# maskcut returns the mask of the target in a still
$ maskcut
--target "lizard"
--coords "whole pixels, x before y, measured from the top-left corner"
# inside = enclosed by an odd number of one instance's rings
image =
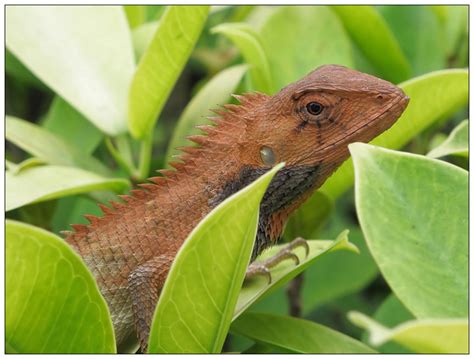
[[[227,104],[216,110],[211,125],[198,126],[204,133],[187,137],[195,144],[183,147],[177,160],[170,163],[173,169],[161,170],[162,176],[154,176],[127,195],[120,196],[123,201],[111,201],[111,207],[99,203],[103,216],[84,215],[90,223],[72,225],[73,230],[66,233],[66,241],[82,258],[95,277],[99,288],[109,307],[117,344],[132,336],[138,339],[142,350],[146,350],[150,327],[156,304],[173,260],[184,241],[196,225],[214,208],[225,199],[238,191],[280,162],[285,162],[285,166],[272,179],[261,201],[257,231],[251,262],[266,248],[276,243],[281,236],[288,217],[349,157],[348,144],[355,142],[368,142],[392,126],[407,106],[409,99],[401,89],[389,82],[339,65],[324,65],[314,70],[298,81],[288,85],[272,96],[257,92],[234,96],[239,104]]]

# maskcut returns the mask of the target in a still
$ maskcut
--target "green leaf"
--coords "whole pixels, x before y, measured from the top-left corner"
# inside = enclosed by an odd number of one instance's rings
[[[213,15],[223,11],[225,11],[232,7],[233,6],[225,5],[212,5],[210,9],[210,15]]]
[[[56,165],[78,167],[105,175],[109,174],[108,169],[99,161],[93,157],[86,155],[54,134],[34,124],[18,118],[6,116],[6,139],[19,147],[25,151],[49,164]]]
[[[448,163],[417,155],[388,150],[365,144],[356,143],[349,146],[355,164],[356,182],[356,206],[359,220],[370,250],[384,277],[396,295],[409,310],[418,318],[443,318],[468,316],[468,172]]]
[[[243,23],[225,23],[212,28],[211,33],[219,33],[224,35],[234,42],[242,54],[247,64],[251,65],[250,72],[253,85],[251,89],[269,94],[272,90],[272,80],[268,61],[262,46],[262,41],[259,35],[250,25]]]
[[[255,28],[260,30],[265,23],[267,22],[269,17],[277,11],[281,11],[281,7],[273,6],[253,6],[254,10],[246,17],[245,22],[249,24]]]
[[[246,5],[241,5],[237,6],[233,6],[232,13],[232,14],[228,20],[228,21],[233,22],[241,22],[247,20],[250,15],[258,6]]]
[[[442,41],[443,35],[442,28],[434,12],[427,6],[390,6],[377,6],[376,8],[387,22],[411,65],[414,76],[441,69],[444,67],[444,45]],[[417,31],[413,31],[416,27]]]
[[[11,173],[15,175],[24,170],[30,168],[46,164],[43,160],[35,157],[31,157],[17,164],[16,164],[9,162],[7,162],[7,170],[11,172]]]
[[[127,19],[130,28],[133,29],[139,26],[146,21],[146,7],[143,5],[125,5],[123,6]]]
[[[40,79],[103,131],[111,135],[115,135],[126,131],[126,117],[127,93],[134,69],[133,51],[127,22],[122,8],[117,6],[11,6],[6,9],[6,43],[9,50]]]
[[[384,326],[393,327],[406,321],[414,319],[413,315],[406,309],[396,296],[392,293],[385,299],[376,311],[372,318]],[[378,349],[381,353],[411,353],[413,352],[397,343],[392,342],[388,342],[379,346]],[[366,330],[362,336],[363,342],[368,343],[368,332]]]
[[[147,5],[145,6],[146,10],[146,20],[147,22],[159,20],[161,18],[165,11],[167,7],[166,5]]]
[[[6,258],[5,337],[7,352],[24,353],[115,353],[115,343],[112,324],[107,306],[98,289],[96,282],[79,257],[62,239],[44,230],[22,223],[8,220],[6,224]]]
[[[417,135],[435,123],[439,123],[467,104],[468,98],[468,70],[454,69],[435,72],[412,79],[399,85],[410,98],[410,102],[406,110],[393,126],[388,130],[373,140],[372,144],[388,148],[397,149],[402,147]],[[334,199],[348,189],[353,183],[353,171],[352,160],[349,159],[327,180],[320,190]]]
[[[267,344],[257,343],[256,343],[250,347],[242,352],[240,353],[243,354],[267,354],[276,353],[278,352],[278,348],[271,346]]]
[[[89,155],[94,151],[103,139],[103,133],[89,121],[80,113],[59,96],[55,96],[47,114],[42,123],[42,127],[62,138],[73,147],[77,148],[81,153]]]
[[[242,335],[264,344],[269,344],[290,352],[301,353],[375,353],[375,351],[364,344],[346,335],[324,326],[307,320],[261,313],[246,313],[232,323],[231,332]]]
[[[322,256],[330,252],[343,249],[358,253],[357,247],[350,243],[347,236],[349,231],[345,230],[334,240],[308,240],[307,242],[310,248],[309,256],[305,257],[305,252],[303,248],[296,248],[293,252],[298,255],[300,262],[297,266],[292,260],[286,260],[270,270],[272,281],[269,285],[267,277],[262,276],[258,276],[247,281],[241,290],[235,310],[234,315],[234,320],[239,316],[252,304],[263,296],[268,294],[285,284],[311,265]],[[262,255],[257,258],[257,261],[262,261],[274,255],[287,245],[287,244],[277,246],[273,246]]]
[[[178,120],[173,132],[173,134],[168,146],[166,157],[167,161],[172,161],[172,156],[179,154],[178,147],[188,145],[190,141],[186,140],[186,136],[201,132],[194,126],[211,122],[205,118],[213,114],[209,109],[226,103],[241,81],[248,68],[246,65],[236,65],[220,72],[201,88],[188,104]]]
[[[466,5],[464,6],[446,6],[447,10],[447,17],[445,27],[445,40],[446,56],[449,58],[455,56],[460,44],[460,41],[468,41],[461,38],[468,33],[468,6]]]
[[[392,82],[398,83],[409,78],[411,70],[409,63],[402,51],[399,44],[390,29],[381,15],[377,12],[373,6],[333,6],[331,8],[340,18],[349,34],[354,41],[366,57],[377,69],[384,78]]]
[[[429,319],[409,321],[390,329],[382,325],[361,313],[357,312],[349,312],[348,317],[354,324],[359,326],[368,330],[370,334],[369,340],[372,345],[377,346],[391,340],[407,347],[418,353],[445,353],[449,354],[460,353],[467,354],[469,350],[468,329],[468,319]]]
[[[156,308],[149,339],[149,353],[219,353],[224,343],[250,258],[256,234],[260,201],[274,174],[283,167],[281,163],[245,188],[227,199],[207,215],[191,233],[182,246],[173,262]]]
[[[428,157],[437,158],[442,157],[448,155],[454,154],[466,157],[468,156],[468,145],[469,129],[468,120],[464,120],[451,132],[447,139],[438,146],[432,150],[427,154]]]
[[[49,200],[79,193],[83,193],[98,190],[108,190],[120,192],[128,188],[129,184],[128,180],[117,178],[106,178],[93,173],[76,168],[60,166],[39,166],[26,169],[15,175],[8,171],[6,173],[6,209],[7,211],[32,203]]]
[[[438,20],[441,24],[443,24],[447,21],[448,15],[448,8],[451,6],[445,5],[430,5],[429,8],[436,16]]]
[[[42,90],[48,90],[48,88],[33,74],[7,49],[5,53],[5,73],[13,77],[20,82],[30,85]]]
[[[356,245],[360,252],[357,256],[345,251],[338,251],[329,256],[325,256],[321,257],[317,264],[308,268],[304,274],[304,278],[302,295],[303,301],[303,313],[308,315],[317,308],[325,304],[330,303],[336,299],[357,292],[361,290],[374,280],[378,273],[378,269],[372,258],[366,245],[361,231],[358,226],[352,225],[350,229],[351,242]],[[345,224],[336,226],[337,230],[344,228]],[[324,234],[326,238],[330,234],[325,231]]]
[[[331,199],[321,192],[317,192],[300,206],[290,217],[286,225],[283,237],[288,242],[298,237],[311,238],[317,235],[320,228],[324,225],[332,210],[334,205]]]
[[[129,94],[129,129],[134,137],[141,138],[151,131],[175,83],[191,53],[204,25],[210,6],[169,6],[161,20],[158,28],[148,48],[142,57],[133,78]]]
[[[151,42],[158,27],[159,23],[158,21],[154,21],[143,24],[132,31],[132,38],[135,56],[136,60],[139,61],[149,46]]]
[[[305,7],[295,6],[278,8],[267,17],[260,30],[261,37],[263,46],[268,59],[273,85],[272,93],[276,92],[288,84],[297,80],[321,65],[330,63],[353,67],[351,44],[337,16],[326,6],[317,6]]]

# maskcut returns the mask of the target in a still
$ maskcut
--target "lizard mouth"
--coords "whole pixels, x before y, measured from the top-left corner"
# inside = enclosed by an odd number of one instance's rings
[[[402,93],[395,102],[393,102],[387,110],[375,117],[371,120],[365,124],[355,129],[339,140],[326,146],[322,149],[318,149],[318,152],[325,152],[338,146],[342,144],[350,144],[352,139],[365,129],[372,127],[375,124],[381,124],[382,126],[381,130],[375,134],[375,136],[366,140],[369,141],[375,137],[379,135],[390,128],[396,121],[400,116],[406,108],[409,102],[409,97]]]

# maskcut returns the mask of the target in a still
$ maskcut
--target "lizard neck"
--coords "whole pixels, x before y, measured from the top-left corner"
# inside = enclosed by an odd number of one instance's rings
[[[252,261],[266,248],[273,244],[281,237],[287,218],[314,190],[319,181],[320,175],[320,164],[313,166],[295,165],[286,167],[279,171],[274,177],[270,183],[264,195],[260,205],[259,219],[256,240],[252,255]],[[209,199],[209,203],[210,207],[215,207],[225,199],[246,186],[269,170],[270,168],[261,167],[243,166],[240,170],[237,176],[223,185],[217,195]]]

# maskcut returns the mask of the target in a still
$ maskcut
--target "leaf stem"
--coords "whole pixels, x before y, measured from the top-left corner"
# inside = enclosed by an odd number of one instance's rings
[[[134,167],[132,162],[128,162],[123,156],[123,154],[118,151],[113,144],[111,138],[107,137],[105,141],[106,146],[112,156],[119,166],[126,171],[129,176],[132,177],[136,174],[136,170]]]
[[[129,138],[127,134],[123,134],[125,135],[120,135],[115,138],[116,143],[118,152],[119,152],[124,160],[128,163],[130,167],[134,168],[135,166],[133,165],[134,161],[133,160],[132,150],[130,144]]]
[[[151,162],[153,131],[150,131],[145,137],[141,143],[140,155],[138,173],[138,179],[143,180],[148,176],[150,168],[150,162]]]

